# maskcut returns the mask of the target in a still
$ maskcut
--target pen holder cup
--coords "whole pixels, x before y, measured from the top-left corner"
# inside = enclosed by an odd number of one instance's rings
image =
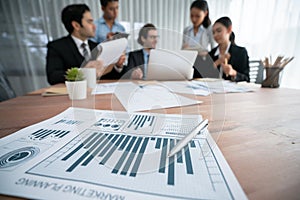
[[[264,69],[266,69],[266,78],[262,83],[262,87],[274,88],[278,88],[280,86],[279,83],[279,77],[281,70],[281,68],[279,67],[269,67]]]

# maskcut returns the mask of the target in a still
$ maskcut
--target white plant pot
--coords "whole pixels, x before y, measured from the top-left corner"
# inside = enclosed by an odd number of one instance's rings
[[[75,82],[65,81],[65,82],[69,97],[71,100],[75,100],[86,99],[87,97],[87,81],[85,80],[81,81],[73,81]]]

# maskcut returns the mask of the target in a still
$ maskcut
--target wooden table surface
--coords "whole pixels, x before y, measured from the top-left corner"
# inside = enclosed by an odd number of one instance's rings
[[[209,129],[216,142],[249,199],[300,199],[300,100],[300,90],[280,88],[274,89],[262,88],[258,88],[256,92],[244,93],[215,94],[205,97],[196,97],[204,102],[198,105],[158,110],[152,110],[151,112],[167,113],[200,114],[209,119]],[[42,121],[58,114],[70,106],[101,109],[108,110],[125,110],[113,94],[90,96],[85,100],[71,102],[67,96],[41,97],[42,90],[41,90],[0,103],[0,137],[3,137],[28,126]],[[2,198],[13,199],[10,197],[2,196]]]

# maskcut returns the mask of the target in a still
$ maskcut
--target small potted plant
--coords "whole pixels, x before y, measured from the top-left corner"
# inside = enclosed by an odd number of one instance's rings
[[[87,81],[85,80],[83,72],[79,69],[75,67],[73,68],[71,68],[66,71],[66,75],[65,76],[66,80],[65,82],[69,96],[70,99],[73,100],[85,99],[87,96]]]

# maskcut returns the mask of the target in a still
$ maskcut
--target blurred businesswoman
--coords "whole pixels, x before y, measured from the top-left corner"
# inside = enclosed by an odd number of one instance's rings
[[[190,17],[192,24],[184,29],[183,36],[182,50],[183,49],[193,49],[198,50],[198,51],[200,55],[204,55],[210,50],[214,47],[216,46],[216,44],[213,38],[211,25],[211,21],[209,17],[209,10],[207,2],[204,0],[196,0],[191,4],[190,9]]]
[[[235,36],[232,30],[232,23],[229,17],[221,17],[214,23],[213,28],[213,35],[215,40],[218,44],[218,46],[211,50],[209,54],[214,62],[215,67],[219,67],[218,68],[223,79],[231,80],[237,82],[241,81],[245,81],[249,82],[249,59],[247,51],[244,47],[240,47],[235,44]]]

